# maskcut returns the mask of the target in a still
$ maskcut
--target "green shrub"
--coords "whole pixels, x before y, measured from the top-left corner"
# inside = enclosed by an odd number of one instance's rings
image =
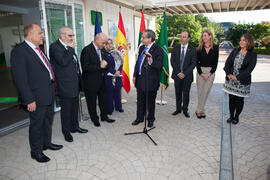
[[[266,55],[270,55],[270,49],[256,48],[254,48],[254,51],[258,54]]]

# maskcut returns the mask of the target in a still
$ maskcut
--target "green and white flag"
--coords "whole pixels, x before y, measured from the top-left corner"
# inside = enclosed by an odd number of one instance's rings
[[[163,65],[162,69],[160,73],[160,82],[163,86],[165,90],[168,88],[169,84],[169,72],[168,55],[168,44],[167,29],[167,25],[166,14],[164,11],[163,16],[163,21],[160,32],[159,37],[157,43],[163,50],[164,54],[163,55]]]

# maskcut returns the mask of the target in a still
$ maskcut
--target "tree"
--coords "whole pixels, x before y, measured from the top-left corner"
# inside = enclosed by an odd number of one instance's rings
[[[219,41],[220,37],[224,35],[224,27],[221,25],[211,21],[209,18],[203,15],[189,15],[183,14],[185,15],[179,15],[169,16],[167,17],[168,35],[169,46],[172,47],[175,43],[175,41],[179,39],[181,31],[186,30],[190,31],[191,37],[190,44],[195,47],[199,46],[199,41],[202,30],[208,29],[211,30],[215,38],[215,42]],[[156,33],[159,34],[161,24],[163,20],[161,17],[157,17],[156,20]]]
[[[197,22],[195,20],[195,16],[191,15],[185,15],[177,16],[179,15],[176,15],[172,16],[168,16],[167,19],[168,33],[168,37],[172,37],[167,39],[172,39],[170,45],[170,47],[172,47],[177,36],[180,36],[181,31],[186,30],[190,31],[191,37],[190,45],[191,43],[193,46],[197,46],[198,45],[199,37],[200,37],[201,25]],[[158,28],[157,31],[158,34],[160,28],[160,24],[162,23],[162,18],[157,18],[156,23],[156,28]]]
[[[207,29],[211,30],[211,32],[212,32],[215,39],[213,40],[217,43],[219,42],[221,37],[224,36],[224,30],[225,32],[224,26],[223,26],[220,24],[213,22],[207,17],[201,14],[195,16],[196,21],[200,23],[202,27],[202,30],[206,30]]]
[[[253,25],[251,24],[233,24],[231,28],[230,27],[227,39],[230,40],[236,47],[239,43],[240,39],[243,34],[247,33],[251,30]]]
[[[261,44],[262,40],[268,38],[270,35],[270,25],[267,23],[259,23],[255,25],[247,32],[250,34],[254,37],[254,40],[258,47]]]

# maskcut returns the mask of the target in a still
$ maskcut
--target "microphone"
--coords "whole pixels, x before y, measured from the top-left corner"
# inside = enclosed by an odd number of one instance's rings
[[[145,51],[144,54],[144,55],[149,58],[151,57],[148,53],[147,55]]]

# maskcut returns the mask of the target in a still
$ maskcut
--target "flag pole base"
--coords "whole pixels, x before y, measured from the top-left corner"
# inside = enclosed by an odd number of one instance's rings
[[[121,103],[123,104],[127,103],[127,100],[125,99],[121,99]]]
[[[167,101],[162,100],[158,100],[157,99],[156,104],[161,105],[167,105]]]

